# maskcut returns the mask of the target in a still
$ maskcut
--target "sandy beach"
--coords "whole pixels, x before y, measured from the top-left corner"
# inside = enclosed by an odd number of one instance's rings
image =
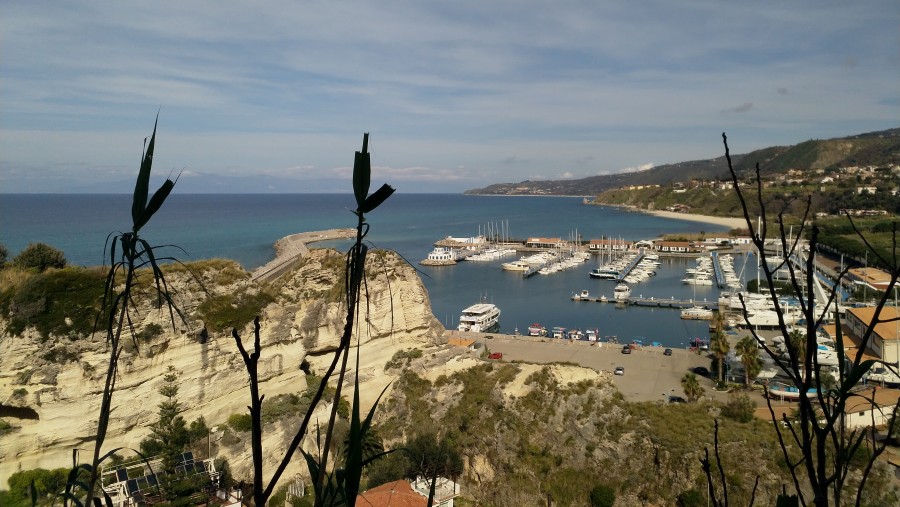
[[[746,228],[746,223],[743,218],[723,217],[719,217],[704,215],[685,213],[666,211],[652,211],[636,209],[633,210],[656,216],[673,219],[698,222],[729,227],[733,229],[740,228]]]

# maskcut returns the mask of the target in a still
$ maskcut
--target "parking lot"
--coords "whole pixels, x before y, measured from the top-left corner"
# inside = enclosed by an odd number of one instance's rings
[[[691,368],[699,366],[709,367],[710,361],[705,355],[682,349],[673,349],[672,356],[665,356],[663,347],[634,348],[630,354],[622,354],[622,345],[602,344],[564,340],[545,339],[541,341],[530,338],[495,334],[489,339],[482,337],[481,341],[493,352],[501,352],[505,361],[519,360],[532,363],[570,362],[608,373],[624,396],[631,401],[643,401],[666,400],[669,395],[683,396],[680,380]],[[705,388],[707,396],[726,401],[727,393],[713,392],[711,380],[698,377],[701,386]],[[618,366],[624,367],[624,375],[611,375]]]

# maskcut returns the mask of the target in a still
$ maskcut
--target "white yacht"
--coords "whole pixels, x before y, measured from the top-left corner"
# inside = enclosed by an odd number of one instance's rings
[[[458,331],[485,332],[493,332],[499,330],[499,319],[501,311],[496,305],[489,303],[478,303],[463,310],[459,320]]]
[[[621,283],[616,285],[614,289],[614,299],[618,301],[624,301],[628,299],[630,295],[631,291],[630,287],[627,284]]]
[[[866,377],[866,383],[877,383],[895,385],[900,384],[900,375],[888,368],[875,366]]]
[[[590,294],[588,290],[583,290],[579,293],[573,294],[571,297],[572,300],[577,301],[586,301],[590,300]]]
[[[502,269],[508,271],[526,271],[530,269],[531,265],[523,259],[518,260],[505,263],[501,264]]]
[[[692,306],[694,307],[683,309],[680,314],[681,319],[696,320],[708,320],[712,319],[713,315],[713,311],[710,309],[698,306]]]

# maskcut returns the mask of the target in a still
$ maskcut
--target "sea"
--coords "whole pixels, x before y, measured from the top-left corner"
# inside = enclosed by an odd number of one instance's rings
[[[461,309],[481,301],[494,302],[501,310],[501,333],[526,333],[529,324],[598,330],[599,336],[616,336],[621,343],[640,338],[646,343],[656,341],[668,347],[684,347],[692,337],[708,337],[707,322],[681,320],[679,310],[572,301],[570,296],[587,289],[592,296],[611,296],[615,282],[592,279],[587,275],[601,260],[592,260],[575,269],[525,278],[519,273],[502,271],[500,264],[517,258],[511,256],[495,262],[462,262],[454,266],[430,267],[418,265],[433,248],[434,242],[447,236],[469,237],[488,232],[515,239],[539,236],[586,240],[604,238],[631,240],[654,239],[664,234],[702,232],[710,234],[726,232],[727,228],[706,223],[669,219],[612,207],[585,205],[581,197],[481,196],[458,194],[396,194],[367,216],[370,247],[396,250],[418,270],[427,289],[434,314],[447,328],[455,328]],[[250,271],[274,258],[274,242],[297,232],[356,226],[355,202],[352,194],[292,194],[188,195],[175,192],[141,233],[153,245],[170,245],[163,252],[184,261],[218,257],[236,260]],[[42,242],[62,250],[70,264],[88,266],[109,264],[104,253],[109,234],[130,229],[131,196],[110,194],[0,194],[0,242],[8,248],[10,259],[30,243]],[[682,284],[686,268],[696,265],[693,258],[663,258],[658,275],[632,287],[632,296],[716,301],[720,289]],[[350,242],[335,241],[315,245],[347,250]],[[754,264],[739,256],[735,260],[736,271]]]

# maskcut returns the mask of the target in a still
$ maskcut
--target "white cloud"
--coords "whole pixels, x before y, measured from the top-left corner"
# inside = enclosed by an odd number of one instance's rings
[[[656,165],[653,163],[646,163],[635,166],[627,167],[621,170],[616,172],[628,173],[632,173],[645,171],[653,168]]]
[[[9,3],[0,19],[0,178],[19,178],[14,166],[49,173],[58,164],[97,178],[132,171],[155,112],[161,108],[159,166],[222,175],[260,174],[298,178],[345,177],[363,130],[373,132],[373,160],[388,176],[414,182],[448,182],[448,192],[499,181],[516,181],[559,173],[572,166],[587,173],[638,167],[649,159],[665,163],[720,156],[719,132],[727,131],[744,150],[898,126],[900,51],[896,43],[897,2],[878,0],[864,8],[851,3],[781,5],[778,9],[690,0],[674,4],[662,0],[634,3],[577,2],[560,5],[532,0],[510,3],[464,1],[442,4],[425,2],[376,4],[361,1],[300,3],[278,0],[258,6],[233,1],[160,4],[87,0],[73,4]]]

